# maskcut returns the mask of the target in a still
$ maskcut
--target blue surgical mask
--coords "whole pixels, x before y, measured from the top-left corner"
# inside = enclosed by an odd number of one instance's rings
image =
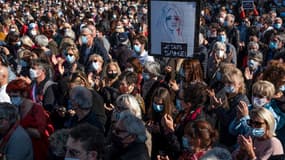
[[[92,62],[92,68],[97,71],[99,68],[99,66],[97,62]]]
[[[253,106],[256,107],[262,107],[267,103],[267,99],[265,96],[264,98],[252,97]]]
[[[252,134],[252,136],[256,137],[260,137],[264,136],[265,132],[264,128],[253,128],[251,132]]]
[[[217,38],[219,39],[217,40],[223,43],[226,42],[226,36],[224,35],[219,35]]]
[[[281,91],[284,92],[285,90],[285,84],[279,87],[280,92]]]
[[[152,106],[155,112],[162,112],[164,109],[164,105],[159,105],[155,103],[153,103]]]
[[[223,25],[224,27],[228,27],[229,24],[228,21],[224,21]]]
[[[36,70],[31,68],[30,67],[29,74],[31,79],[34,79],[38,77],[38,74]]]
[[[145,80],[149,80],[150,78],[150,77],[149,73],[147,73],[143,72],[142,74],[143,76],[144,81]]]
[[[11,103],[17,107],[19,107],[20,106],[22,102],[22,98],[19,96],[11,96],[10,99],[11,99]]]
[[[176,105],[175,105],[177,110],[180,111],[184,110],[183,109],[181,102],[182,100],[176,98]]]
[[[258,68],[258,62],[252,59],[251,58],[248,62],[248,67],[254,70]]]
[[[28,65],[28,63],[24,60],[21,59],[20,61],[20,65],[23,67],[27,67]]]
[[[182,147],[185,149],[190,149],[190,147],[189,142],[187,138],[183,136],[182,139]]]
[[[219,70],[217,73],[216,71],[216,80],[221,81],[222,79],[222,74]]]
[[[88,40],[86,36],[81,36],[82,45],[83,44],[87,44]]]
[[[141,50],[140,46],[136,45],[133,46],[135,47],[133,47],[135,52],[138,53],[142,52],[141,51]]]
[[[282,25],[279,23],[275,23],[273,27],[278,30],[280,29]]]
[[[75,61],[75,57],[73,55],[71,56],[72,55],[67,55],[66,57],[66,61],[71,64],[72,63]]]
[[[272,49],[277,49],[278,47],[278,46],[277,42],[270,42],[269,44],[269,48]]]
[[[225,86],[224,88],[227,94],[228,93],[235,93],[235,89],[233,85],[229,85],[231,86]]]

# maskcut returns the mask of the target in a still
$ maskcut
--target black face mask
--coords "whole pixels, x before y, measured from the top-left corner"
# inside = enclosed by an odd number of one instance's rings
[[[117,77],[118,73],[107,73],[107,77],[111,79],[113,79]]]

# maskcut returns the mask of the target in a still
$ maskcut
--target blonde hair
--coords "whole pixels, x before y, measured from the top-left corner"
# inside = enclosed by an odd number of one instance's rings
[[[260,80],[256,82],[255,82],[252,87],[252,93],[253,95],[256,94],[263,96],[265,96],[270,99],[272,98],[275,93],[275,89],[274,85],[270,82],[268,81]]]
[[[30,48],[31,48],[35,45],[31,38],[29,36],[25,35],[22,37],[21,36],[21,41],[23,45],[28,46]]]
[[[232,68],[230,69],[225,71],[223,75],[223,82],[226,82],[235,83],[235,82],[240,84],[240,89],[239,87],[238,93],[242,93],[242,94],[246,93],[246,91],[244,79],[242,72],[237,68]]]
[[[117,74],[117,76],[118,78],[121,73],[120,67],[119,66],[117,62],[113,61],[112,61],[107,64],[106,65],[104,68],[103,73],[103,77],[106,77],[107,75],[107,69],[112,65],[116,67],[117,69],[118,76]]]
[[[99,62],[100,61],[102,63],[104,63],[104,61],[101,55],[96,54],[92,54],[92,56],[91,54],[88,60],[89,61],[94,60],[92,59],[97,58]]]
[[[257,107],[259,108],[255,108],[250,111],[250,116],[251,118],[256,117],[263,119],[265,121],[268,128],[268,133],[266,130],[265,135],[266,133],[269,138],[270,138],[274,136],[275,136],[275,120],[273,115],[270,111],[265,108],[261,107]]]
[[[66,54],[69,50],[71,50],[77,61],[79,58],[79,52],[76,46],[68,46],[70,47],[66,47],[64,54]],[[64,55],[64,56],[65,56],[66,55]]]

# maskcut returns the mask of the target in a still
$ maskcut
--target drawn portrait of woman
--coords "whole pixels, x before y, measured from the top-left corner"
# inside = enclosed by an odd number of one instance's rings
[[[180,9],[175,5],[170,5],[168,4],[162,7],[161,17],[159,19],[157,26],[162,33],[161,35],[162,37],[162,41],[169,42],[183,42],[183,21],[184,15],[181,9]]]

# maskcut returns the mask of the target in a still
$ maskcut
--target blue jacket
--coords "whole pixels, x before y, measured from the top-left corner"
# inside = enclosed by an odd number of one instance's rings
[[[230,123],[229,127],[229,131],[232,135],[236,135],[241,134],[246,135],[250,134],[251,128],[248,124],[247,122],[250,118],[248,115],[243,117],[239,120],[236,119],[236,118]],[[275,130],[277,130],[283,127],[285,122],[285,113],[284,113],[279,109],[274,100],[271,100],[270,103],[266,104],[264,107],[270,111],[273,115],[275,120]],[[251,105],[248,106],[249,111],[253,109],[253,106]]]

